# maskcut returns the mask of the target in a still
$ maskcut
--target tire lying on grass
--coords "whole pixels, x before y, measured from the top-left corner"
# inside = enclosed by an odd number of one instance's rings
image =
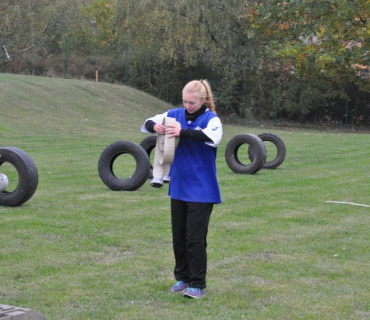
[[[140,144],[141,147],[145,150],[148,155],[148,156],[150,160],[151,153],[156,146],[157,139],[157,135],[151,135],[153,136],[149,136],[142,140],[142,141]],[[151,179],[153,178],[153,166],[154,165],[150,164],[150,173],[148,178]]]
[[[144,149],[134,142],[128,141],[118,141],[113,143],[104,149],[99,159],[98,168],[99,175],[104,184],[112,190],[117,191],[134,191],[141,187],[147,181],[150,171],[150,161],[148,156]],[[126,179],[121,179],[117,177],[113,171],[113,165],[119,156],[124,154],[128,154],[132,156],[137,164],[133,175]]]
[[[270,133],[263,133],[257,136],[263,141],[272,142],[270,143],[274,144],[277,149],[277,153],[275,158],[269,161],[266,160],[265,165],[264,163],[263,168],[270,169],[274,169],[281,165],[284,162],[286,154],[286,148],[285,144],[282,139],[277,136],[277,135]],[[252,149],[248,150],[249,157],[251,160],[254,158],[254,154]]]
[[[240,134],[233,137],[228,143],[225,150],[225,158],[228,165],[231,170],[236,173],[247,174],[253,174],[259,171],[263,166],[266,160],[266,148],[262,140],[258,136],[251,134]],[[238,153],[240,147],[245,144],[249,145],[249,149],[253,151],[253,158],[249,164],[243,163],[240,156]]]
[[[16,188],[15,186],[11,192],[7,187],[7,183],[1,190],[0,195],[0,206],[18,206],[29,200],[34,194],[37,188],[38,182],[38,170],[32,158],[23,150],[13,147],[0,147],[0,171],[3,177],[7,177],[6,172],[5,164],[9,163],[13,169],[17,170],[18,178],[18,182]],[[9,182],[10,186],[14,182],[14,178],[9,177]]]

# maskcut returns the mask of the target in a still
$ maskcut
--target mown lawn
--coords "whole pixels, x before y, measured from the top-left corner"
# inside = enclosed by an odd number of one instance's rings
[[[28,152],[37,164],[39,172],[39,186],[33,198],[19,208],[0,207],[0,303],[30,308],[51,319],[362,319],[370,317],[369,287],[370,271],[369,232],[370,208],[325,202],[330,201],[345,201],[370,205],[370,154],[368,134],[329,132],[224,125],[224,140],[218,150],[218,172],[223,204],[216,206],[211,219],[208,241],[209,266],[207,296],[200,300],[189,300],[168,291],[174,280],[172,272],[174,263],[171,241],[168,188],[154,189],[147,183],[136,192],[112,192],[101,182],[97,169],[98,158],[106,146],[117,140],[130,140],[138,143],[147,136],[139,132],[144,118],[169,108],[166,104],[138,91],[118,86],[80,81],[5,75],[0,75],[0,146],[15,146]],[[284,139],[288,153],[283,164],[275,170],[264,169],[253,175],[237,175],[229,169],[224,158],[225,145],[235,134],[271,132]]]

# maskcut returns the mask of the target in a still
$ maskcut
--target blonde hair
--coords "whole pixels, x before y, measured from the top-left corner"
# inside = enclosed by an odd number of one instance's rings
[[[205,103],[207,107],[210,111],[215,112],[215,106],[213,96],[210,85],[207,80],[194,80],[188,83],[187,83],[183,89],[183,93],[185,92],[193,94],[199,98],[205,98]]]

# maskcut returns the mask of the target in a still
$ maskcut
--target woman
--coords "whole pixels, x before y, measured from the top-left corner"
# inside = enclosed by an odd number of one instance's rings
[[[217,147],[222,137],[222,123],[215,113],[214,101],[209,83],[205,80],[195,80],[188,83],[182,91],[183,104],[182,108],[171,109],[166,113],[147,119],[142,127],[142,132],[155,132],[159,134],[166,134],[170,138],[180,137],[179,143],[175,151],[174,161],[171,166],[170,176],[169,195],[171,199],[171,213],[173,244],[175,259],[175,265],[174,274],[177,281],[171,288],[171,292],[183,292],[184,297],[199,298],[205,296],[207,263],[206,240],[211,212],[214,204],[222,203],[216,173],[216,159]],[[164,126],[162,124],[165,117],[174,117],[179,124]]]

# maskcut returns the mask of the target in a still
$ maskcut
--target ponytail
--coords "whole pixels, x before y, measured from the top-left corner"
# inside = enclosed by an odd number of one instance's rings
[[[206,90],[206,101],[205,103],[210,111],[215,112],[215,106],[213,96],[210,85],[207,80],[200,80],[200,81],[204,86]]]

